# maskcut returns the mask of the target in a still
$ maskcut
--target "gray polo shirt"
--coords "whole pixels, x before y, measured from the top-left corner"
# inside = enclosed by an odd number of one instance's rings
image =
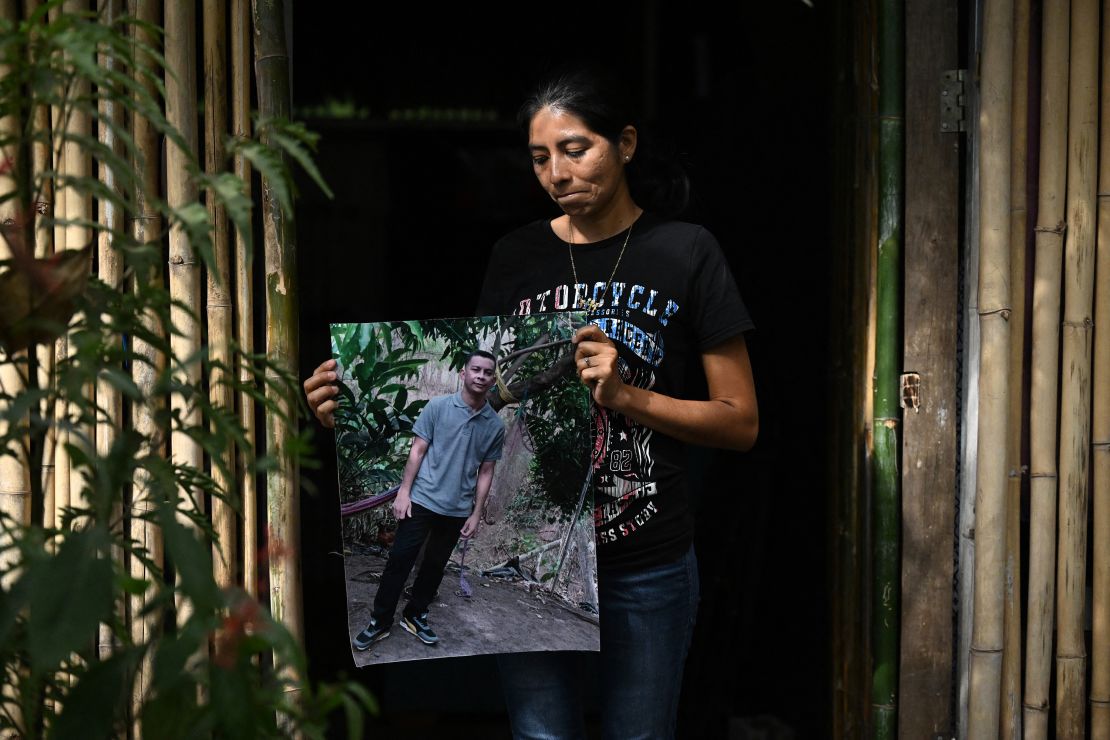
[[[482,462],[500,460],[505,433],[504,424],[487,402],[478,412],[470,408],[459,393],[430,399],[413,426],[414,433],[430,443],[411,489],[411,500],[437,513],[449,516],[469,516],[472,512],[478,468]]]

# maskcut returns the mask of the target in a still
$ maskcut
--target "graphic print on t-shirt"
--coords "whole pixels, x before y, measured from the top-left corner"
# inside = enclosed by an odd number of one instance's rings
[[[476,310],[478,315],[559,312],[597,300],[602,310],[588,312],[597,325],[617,344],[620,355],[632,369],[632,382],[667,397],[685,399],[705,391],[687,384],[700,369],[695,363],[704,351],[754,328],[723,250],[711,232],[701,225],[663,219],[645,210],[636,222],[631,238],[622,232],[592,243],[570,245],[560,237],[559,222],[543,217],[505,235],[494,245]],[[605,484],[618,490],[597,491],[599,561],[606,569],[622,570],[671,562],[685,554],[693,538],[694,520],[684,471],[685,443],[660,431],[652,432],[607,416],[599,419],[605,466],[596,469],[593,480],[608,476]]]
[[[680,309],[674,300],[661,300],[659,291],[637,284],[628,287],[624,282],[612,283],[606,295],[606,283],[597,282],[592,287],[585,283],[574,285],[572,303],[570,285],[560,285],[531,297],[519,301],[517,314],[529,314],[534,306],[538,310],[548,310],[548,298],[552,296],[554,309],[580,310],[590,301],[602,306],[590,314],[591,319],[611,340],[627,349],[634,357],[635,367],[623,357],[618,358],[618,371],[624,384],[651,391],[656,381],[655,372],[666,354],[661,330]],[[634,516],[616,526],[609,527],[636,502],[654,496],[658,490],[653,475],[655,464],[651,448],[652,430],[616,412],[593,405],[596,440],[594,452],[595,474],[595,523],[600,541],[606,543],[632,534],[660,510],[653,500],[642,505]],[[645,315],[661,325],[654,331],[645,330],[639,323]]]

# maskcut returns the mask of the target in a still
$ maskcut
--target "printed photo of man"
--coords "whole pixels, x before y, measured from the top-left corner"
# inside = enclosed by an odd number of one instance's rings
[[[399,625],[429,646],[440,640],[430,625],[428,610],[442,579],[446,565],[460,538],[470,538],[476,534],[505,438],[505,425],[487,401],[487,393],[494,383],[496,357],[487,351],[471,350],[460,373],[460,391],[430,399],[413,426],[414,437],[392,509],[399,524],[374,600],[370,623],[353,639],[354,648],[362,651],[389,635],[402,591],[422,546],[424,555]]]

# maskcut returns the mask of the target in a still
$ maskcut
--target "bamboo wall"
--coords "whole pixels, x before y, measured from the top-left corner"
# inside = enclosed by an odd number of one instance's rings
[[[168,67],[164,77],[166,116],[210,173],[228,169],[223,141],[228,135],[251,136],[251,109],[272,109],[275,99],[288,111],[288,78],[259,73],[267,88],[267,100],[251,100],[254,57],[270,65],[278,53],[286,65],[282,2],[206,0],[198,18],[196,4],[177,0],[68,0],[58,11],[116,16],[125,13],[166,29],[165,37],[134,27],[138,40],[161,51]],[[264,228],[266,264],[258,276],[241,235],[233,233],[224,214],[210,205],[215,255],[212,269],[206,269],[179,228],[166,234],[156,213],[140,202],[130,230],[138,242],[162,241],[165,268],[148,275],[122,275],[113,246],[102,242],[93,268],[100,279],[130,291],[137,281],[166,282],[179,304],[171,315],[180,332],[168,337],[176,357],[188,357],[206,347],[211,358],[230,367],[233,343],[248,353],[261,349],[296,375],[296,321],[288,306],[273,307],[274,298],[264,290],[264,283],[295,284],[290,235]],[[213,555],[214,576],[221,586],[240,586],[254,596],[269,591],[269,605],[303,643],[296,529],[299,525],[297,472],[283,453],[289,429],[267,415],[267,439],[255,440],[256,402],[248,392],[232,396],[216,378],[201,378],[198,371],[181,379],[194,388],[212,387],[214,405],[238,416],[258,454],[274,455],[280,462],[261,480],[242,459],[209,460],[189,436],[175,433],[160,452],[211,474],[232,501],[242,501],[240,511],[213,497],[207,513],[220,541]],[[145,119],[136,115],[127,124],[146,164],[140,175],[150,191],[173,205],[195,198],[185,160],[177,146],[167,145]],[[36,257],[87,245],[93,231],[76,224],[88,218],[115,225],[121,216],[110,204],[64,190],[45,194],[44,210],[76,223],[38,234]],[[61,432],[49,439],[45,457],[43,525],[53,528],[78,489]],[[102,167],[73,139],[52,151],[35,151],[38,170],[53,168],[67,177],[100,177],[105,188],[116,188],[109,169]],[[152,430],[149,408],[125,417],[118,392],[106,385],[87,389],[108,412],[93,436],[98,447],[107,446],[124,429]],[[29,524],[27,473],[9,456],[0,467],[0,506]],[[157,527],[139,518],[120,517],[157,563],[163,559],[162,537]],[[65,123],[73,134],[100,138],[105,147],[119,148],[88,116],[73,115]],[[157,362],[133,364],[134,384],[149,394],[159,370]],[[48,383],[51,362],[70,353],[64,335],[40,361]],[[136,616],[129,626],[137,641],[145,642],[150,631],[162,628]],[[2,6],[8,17],[29,16],[40,3],[29,1]],[[170,408],[183,415],[196,413],[195,406],[175,394],[166,400]],[[233,170],[251,186],[250,164],[237,155]],[[123,117],[125,110],[107,101],[100,110],[101,117]],[[140,670],[136,699],[149,687],[149,664]],[[291,221],[278,205],[266,202],[268,217]],[[129,613],[138,615],[143,607],[143,596],[133,596]],[[138,342],[134,351],[154,359],[160,354]],[[276,36],[265,37],[262,28],[276,17]],[[112,651],[110,631],[105,631],[100,650]],[[138,559],[130,565],[136,578],[146,576]],[[155,82],[137,75],[137,82],[153,92]],[[260,38],[269,45],[264,56],[254,49]],[[264,341],[255,336],[256,325],[266,325]],[[197,100],[198,74],[203,78],[203,99]],[[58,117],[35,125],[60,126]],[[264,210],[256,207],[254,217],[261,225]],[[138,510],[149,505],[138,499],[132,505]],[[280,543],[266,533],[280,533]]]
[[[980,375],[967,397],[977,397],[978,453],[963,466],[975,466],[974,544],[976,553],[973,592],[960,595],[972,604],[966,723],[958,727],[961,738],[1110,738],[1110,9],[1093,0],[1050,1],[1031,7],[1029,0],[983,0],[978,138],[979,152],[977,304],[980,338],[968,351],[979,355]]]
[[[901,462],[902,590],[897,707],[899,737],[1110,738],[1110,4],[1091,0],[979,0],[961,21],[954,0],[906,0],[906,105],[903,372],[907,373]],[[877,587],[869,558],[876,481],[868,474],[875,412],[866,402],[875,354],[876,199],[874,188],[877,126],[869,82],[882,78],[874,17],[883,0],[843,3],[835,167],[840,195],[834,233],[839,277],[852,293],[839,296],[833,374],[842,390],[835,394],[830,541],[833,546],[833,737],[891,736],[866,698],[879,660],[866,632],[877,614],[867,610],[868,589]],[[936,114],[943,73],[957,68],[959,43],[968,43],[975,64],[966,72],[967,135],[942,129]],[[963,150],[963,194],[958,180]]]

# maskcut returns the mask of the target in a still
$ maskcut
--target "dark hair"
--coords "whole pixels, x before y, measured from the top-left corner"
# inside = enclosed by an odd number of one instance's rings
[[[483,357],[492,360],[496,364],[496,356],[486,350],[478,349],[474,349],[467,353],[464,358],[462,367],[465,369],[474,357]]]
[[[589,129],[616,145],[625,126],[632,125],[638,132],[636,155],[624,168],[633,200],[646,209],[665,217],[673,217],[684,211],[690,200],[690,183],[684,168],[675,156],[663,156],[653,145],[650,135],[636,113],[628,92],[629,85],[621,83],[614,75],[591,68],[577,68],[555,72],[541,82],[519,109],[517,121],[527,137],[532,119],[543,108],[569,113],[581,119]]]

